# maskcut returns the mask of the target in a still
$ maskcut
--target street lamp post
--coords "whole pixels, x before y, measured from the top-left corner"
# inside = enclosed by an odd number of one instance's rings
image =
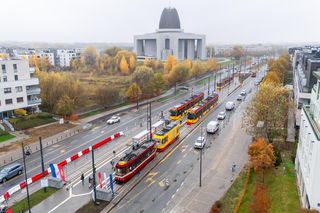
[[[210,91],[210,77],[209,75],[208,82],[208,92],[207,93],[209,97]]]
[[[43,152],[42,139],[43,138],[39,137],[40,149],[41,161],[42,173],[42,177],[45,177],[44,170],[45,172],[44,165]],[[45,186],[44,188],[44,192],[46,192],[47,191]]]
[[[92,181],[93,185],[93,191],[94,195],[93,193],[94,202],[95,206],[97,204],[96,199],[96,178],[95,174],[96,176],[96,171],[94,157],[94,149],[91,150],[92,156],[92,165],[93,177]]]
[[[201,148],[200,151],[200,160],[199,158],[200,164],[200,176],[199,185],[201,188],[202,185],[202,181],[201,183],[202,177],[202,155],[203,153],[202,152],[203,148]],[[201,141],[202,139],[202,124],[200,129],[201,133]]]
[[[30,200],[29,189],[27,179],[28,179],[27,176],[26,164],[25,155],[24,149],[24,145],[22,142],[22,147],[23,159],[24,169],[25,177],[26,187],[27,195],[28,209],[29,213],[31,213]]]

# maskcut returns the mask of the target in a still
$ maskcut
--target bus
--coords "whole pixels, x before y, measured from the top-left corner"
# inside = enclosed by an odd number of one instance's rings
[[[179,129],[180,129],[180,125],[178,123],[171,121],[173,122],[168,121],[171,123],[167,124],[164,124],[163,128],[155,133],[153,136],[153,139],[156,140],[156,148],[158,152],[162,152],[163,151],[171,144],[175,141],[176,141],[180,134]]]
[[[202,101],[204,97],[204,93],[202,92],[195,95],[194,95],[188,99],[178,105],[177,105],[173,107],[169,110],[170,116],[169,118],[174,121],[179,120],[187,111],[189,109],[200,102],[201,101]]]
[[[157,149],[155,148],[156,142],[155,140],[148,140],[144,142],[144,143],[133,146],[131,151],[126,153],[119,161],[116,165],[115,180],[118,183],[124,183],[131,179],[134,175],[145,167],[156,155],[156,153]]]
[[[187,115],[187,125],[190,125],[195,123],[204,115],[210,110],[217,105],[218,101],[218,94],[214,93],[214,94],[209,96],[204,100],[197,106],[190,110],[189,111]]]

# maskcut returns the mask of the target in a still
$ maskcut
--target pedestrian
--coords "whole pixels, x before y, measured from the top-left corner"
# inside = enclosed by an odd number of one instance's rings
[[[91,175],[88,179],[89,183],[89,189],[93,188],[92,187],[92,180]]]
[[[112,170],[115,170],[114,165],[114,161],[112,160],[110,161],[112,168]]]
[[[83,186],[84,184],[84,180],[85,178],[83,172],[81,175],[81,180]]]

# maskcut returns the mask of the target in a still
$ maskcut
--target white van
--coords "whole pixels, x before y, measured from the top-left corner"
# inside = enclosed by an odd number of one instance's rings
[[[217,130],[218,132],[219,127],[219,123],[216,121],[210,121],[207,125],[207,129],[206,127],[207,133],[211,133],[212,134],[216,132]]]

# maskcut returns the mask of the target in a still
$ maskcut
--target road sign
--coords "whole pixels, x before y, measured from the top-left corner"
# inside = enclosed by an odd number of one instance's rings
[[[46,179],[42,179],[41,182],[41,188],[48,187],[48,180]]]

